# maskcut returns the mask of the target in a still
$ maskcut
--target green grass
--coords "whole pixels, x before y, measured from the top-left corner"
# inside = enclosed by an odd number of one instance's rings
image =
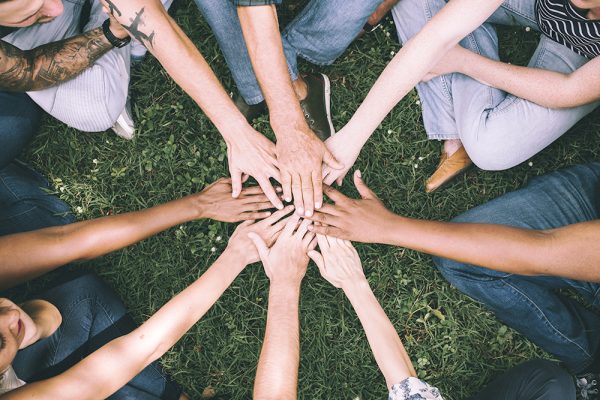
[[[75,209],[81,206],[80,220],[149,207],[198,190],[218,178],[227,175],[225,145],[214,127],[185,93],[167,75],[151,56],[133,74],[132,92],[138,129],[136,140],[126,143],[110,132],[95,134],[81,133],[47,117],[26,159],[63,189],[57,193]],[[543,353],[521,336],[499,323],[489,312],[447,284],[433,266],[429,256],[400,248],[357,244],[370,284],[404,341],[421,377],[442,389],[448,399],[461,399],[472,393],[499,371]],[[473,168],[447,188],[433,195],[425,195],[422,184],[438,163],[439,143],[426,141],[415,91],[410,94],[395,108],[367,144],[357,162],[372,189],[397,213],[418,218],[447,220],[468,209],[524,185],[529,178],[572,164],[598,159],[600,142],[596,113],[587,118],[561,139],[528,162],[504,172],[486,172]],[[268,281],[259,263],[248,267],[206,316],[161,360],[164,367],[197,399],[209,385],[220,399],[249,399],[265,326]],[[303,285],[300,313],[302,334],[299,397],[303,399],[384,399],[387,395],[384,381],[375,363],[357,317],[342,293],[324,281],[312,263]],[[211,221],[199,221],[176,227],[136,245],[85,264],[98,272],[116,288],[137,321],[141,322],[202,273],[223,249],[235,226]],[[302,71],[323,71],[332,80],[334,124],[339,129],[346,123],[398,46],[392,24],[388,24],[353,44],[334,66],[323,68],[301,63]],[[212,34],[191,2],[180,0],[172,14],[203,52],[230,92],[236,90]],[[536,35],[520,30],[502,30],[503,56],[524,64],[535,46]],[[299,1],[290,2],[283,19],[288,21]],[[267,120],[258,122],[257,129],[270,134]],[[357,194],[347,179],[342,190],[351,195]],[[437,309],[446,319],[437,318]]]

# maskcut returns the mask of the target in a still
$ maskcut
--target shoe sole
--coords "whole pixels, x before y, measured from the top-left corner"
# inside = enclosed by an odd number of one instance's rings
[[[449,183],[459,175],[463,173],[473,165],[474,164],[470,164],[457,171],[453,174],[449,176],[448,177],[447,179],[436,186],[429,188],[427,187],[427,183],[426,181],[425,188],[425,192],[428,193],[432,193]]]
[[[331,86],[329,78],[325,74],[321,74],[324,80],[324,88],[325,104],[327,121],[329,125],[331,134],[332,135],[336,133],[332,120],[331,115]]]

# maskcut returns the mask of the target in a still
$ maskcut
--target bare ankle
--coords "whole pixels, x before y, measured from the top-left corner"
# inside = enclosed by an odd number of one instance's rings
[[[307,85],[303,78],[300,75],[296,80],[292,82],[295,93],[297,97],[300,101],[305,99],[307,97],[308,91]]]
[[[448,155],[446,156],[451,156],[458,150],[462,147],[462,142],[458,139],[449,139],[444,142],[444,152]]]

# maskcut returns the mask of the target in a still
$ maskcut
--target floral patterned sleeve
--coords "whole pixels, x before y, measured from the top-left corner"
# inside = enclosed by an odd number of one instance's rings
[[[406,379],[395,385],[394,384],[389,394],[389,400],[444,400],[437,388],[431,386],[425,382],[413,377],[410,377]]]

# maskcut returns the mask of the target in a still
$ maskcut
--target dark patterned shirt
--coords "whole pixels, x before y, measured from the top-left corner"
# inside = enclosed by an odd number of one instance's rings
[[[271,5],[271,4],[280,5],[282,2],[282,0],[230,0],[234,5],[239,6],[252,6]]]
[[[539,28],[546,36],[585,57],[592,59],[600,54],[600,20],[590,20],[586,18],[587,11],[577,9],[567,0],[536,0],[536,9]]]

